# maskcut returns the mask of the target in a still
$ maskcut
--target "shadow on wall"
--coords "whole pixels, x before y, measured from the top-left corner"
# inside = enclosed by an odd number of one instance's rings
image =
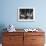
[[[2,38],[3,34],[1,34],[7,30],[5,30],[3,29],[7,27],[3,24],[0,24],[0,43],[2,43]]]

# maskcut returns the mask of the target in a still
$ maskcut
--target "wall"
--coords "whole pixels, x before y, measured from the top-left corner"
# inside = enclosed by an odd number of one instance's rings
[[[1,8],[0,11],[1,9],[0,20],[0,25],[6,26],[10,24],[12,24],[17,28],[23,28],[21,29],[26,28],[30,28],[28,27],[32,28],[30,27],[35,28],[39,27],[46,28],[46,7],[45,3],[46,5],[46,0],[0,0],[1,7],[0,5]],[[19,8],[20,7],[31,7],[35,8],[35,14],[36,18],[35,21],[31,22],[18,22],[17,19],[17,8]]]

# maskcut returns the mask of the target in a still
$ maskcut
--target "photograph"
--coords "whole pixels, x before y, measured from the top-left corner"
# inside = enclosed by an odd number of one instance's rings
[[[18,11],[18,21],[34,21],[35,17],[35,12],[33,8],[19,8]]]

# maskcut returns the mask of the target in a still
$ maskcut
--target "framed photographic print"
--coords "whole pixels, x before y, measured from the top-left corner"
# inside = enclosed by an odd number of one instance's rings
[[[30,7],[19,7],[18,10],[18,21],[34,21],[35,19],[35,9]]]

